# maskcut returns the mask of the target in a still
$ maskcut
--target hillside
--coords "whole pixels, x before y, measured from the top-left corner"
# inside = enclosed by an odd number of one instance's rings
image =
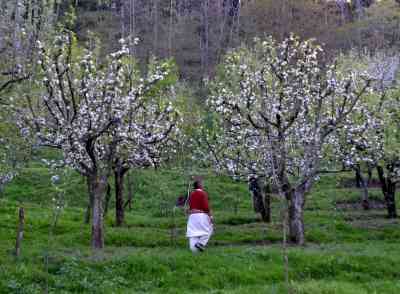
[[[252,43],[253,38],[271,35],[279,41],[293,33],[305,38],[316,38],[332,56],[339,51],[346,51],[354,47],[367,48],[372,50],[388,46],[398,46],[397,23],[400,7],[394,0],[384,1],[343,1],[339,0],[331,1],[290,0],[280,1],[241,1],[240,6],[237,0],[200,1],[180,0],[163,1],[157,0],[142,0],[112,1],[107,5],[97,1],[78,1],[66,0],[59,11],[66,10],[69,4],[76,4],[77,21],[74,29],[83,41],[87,40],[88,30],[97,34],[107,52],[118,49],[118,39],[131,35],[139,37],[141,41],[134,49],[135,55],[143,64],[153,55],[163,58],[173,57],[176,61],[183,79],[195,85],[201,84],[202,78],[214,75],[216,66],[227,51],[244,43]]]

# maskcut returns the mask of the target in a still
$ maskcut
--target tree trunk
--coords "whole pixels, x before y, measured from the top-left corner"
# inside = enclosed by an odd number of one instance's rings
[[[388,217],[391,218],[397,218],[397,214],[395,198],[396,188],[396,183],[392,182],[389,178],[388,183],[388,190],[386,198],[388,213]]]
[[[271,188],[270,183],[266,182],[265,185],[265,190],[264,188],[265,196],[264,198],[265,208],[266,213],[265,220],[268,224],[269,223],[271,222],[271,195],[272,191]]]
[[[92,189],[90,178],[91,177],[87,177],[87,190],[89,198],[89,203],[88,203],[85,215],[85,224],[89,224],[90,222],[91,217],[91,213],[93,206],[94,199]]]
[[[104,211],[104,216],[106,216],[108,212],[110,199],[111,199],[111,188],[110,184],[107,184],[106,197],[105,196]]]
[[[124,210],[127,206],[128,207],[130,211],[132,208],[132,201],[134,196],[133,193],[133,185],[131,177],[131,175],[128,175],[128,198],[125,204],[124,205]]]
[[[356,169],[355,172],[355,178],[356,186],[357,188],[361,188],[361,180],[360,175],[357,171]]]
[[[359,181],[362,191],[362,206],[364,210],[369,210],[370,207],[369,202],[368,182],[368,179],[364,178],[361,171],[361,167],[357,165],[355,168],[356,175],[360,182]]]
[[[103,213],[103,200],[106,192],[107,186],[107,177],[98,175],[91,175],[89,181],[90,179],[91,190],[93,194],[92,220],[92,241],[91,241],[93,249],[102,249],[104,246],[104,236]]]
[[[114,174],[115,176],[115,185],[116,207],[116,226],[120,227],[121,226],[123,225],[124,221],[124,183],[125,175],[127,171],[127,169],[119,168],[118,167]]]
[[[378,175],[380,180],[387,208],[389,218],[397,218],[397,214],[395,197],[396,189],[396,182],[393,181],[390,177],[390,171],[389,171],[387,176],[385,176],[385,173],[383,167],[379,166],[377,166]]]
[[[268,209],[266,206],[266,197],[265,191],[266,193],[266,188],[262,187],[261,182],[260,184],[260,179],[252,178],[251,177],[249,184],[249,189],[252,195],[253,205],[254,210],[256,213],[260,213],[261,217],[264,222],[270,222],[270,215],[269,202],[268,205]]]
[[[200,38],[201,60],[201,64],[202,78],[206,78],[208,77],[209,65],[209,0],[202,0],[201,9],[201,15],[200,34]]]
[[[304,212],[305,196],[305,192],[301,189],[296,189],[286,192],[286,199],[288,200],[289,218],[289,237],[290,241],[296,244],[300,245],[304,245],[305,241],[304,230]]]
[[[371,183],[373,175],[373,167],[369,165],[368,168],[367,174],[368,173],[367,183],[368,187]]]
[[[159,4],[159,0],[154,0],[153,5],[153,10],[152,8],[153,14],[153,18],[152,16],[153,22],[153,50],[152,54],[156,56],[158,56],[159,38],[159,8],[158,10]]]

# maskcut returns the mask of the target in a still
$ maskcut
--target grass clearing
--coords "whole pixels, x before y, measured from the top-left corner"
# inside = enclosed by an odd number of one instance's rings
[[[54,233],[49,235],[53,214],[51,200],[56,193],[49,183],[49,173],[41,167],[33,167],[25,170],[6,190],[0,201],[0,293],[42,293],[47,289],[49,293],[287,293],[284,277],[283,258],[281,245],[282,235],[280,219],[281,202],[275,197],[273,201],[273,222],[269,224],[262,223],[252,210],[250,196],[244,183],[233,182],[228,178],[205,174],[205,185],[209,193],[216,221],[216,231],[210,242],[210,246],[204,254],[194,255],[188,250],[185,237],[186,218],[182,211],[172,209],[178,196],[185,193],[187,183],[179,171],[146,171],[133,173],[135,195],[132,211],[127,211],[125,227],[114,228],[114,211],[110,210],[106,218],[106,248],[101,254],[90,251],[90,226],[83,224],[84,209],[87,203],[84,181],[78,175],[72,175],[66,190],[67,207],[63,210]],[[400,238],[399,221],[385,219],[386,211],[381,209],[366,211],[336,208],[337,201],[358,199],[361,192],[351,187],[337,189],[337,177],[325,176],[313,190],[306,205],[305,217],[307,246],[299,248],[290,246],[288,250],[290,286],[293,293],[400,293],[400,253],[397,248]],[[22,255],[17,262],[12,254],[16,231],[17,212],[20,205],[26,208],[25,237],[22,246]],[[379,198],[379,193],[377,189],[373,196]]]

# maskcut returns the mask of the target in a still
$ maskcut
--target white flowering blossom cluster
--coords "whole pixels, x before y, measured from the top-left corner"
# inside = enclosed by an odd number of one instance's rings
[[[122,123],[118,124],[117,129],[112,133],[112,137],[120,142],[116,149],[117,159],[121,164],[127,168],[132,167],[141,167],[153,165],[157,165],[160,161],[164,150],[164,146],[169,140],[172,135],[178,131],[177,124],[177,113],[171,101],[162,92],[153,97],[150,91],[154,91],[154,85],[165,78],[169,72],[157,64],[148,74],[146,80],[140,80],[140,84],[129,93],[129,110],[123,118]],[[167,95],[171,93],[167,89]]]
[[[168,72],[165,64],[156,64],[145,79],[138,77],[138,72],[131,68],[128,57],[129,50],[122,39],[122,48],[108,57],[107,65],[101,65],[92,51],[85,50],[81,57],[72,56],[74,37],[70,34],[64,34],[56,37],[53,43],[48,47],[38,41],[40,56],[39,63],[44,73],[40,82],[46,89],[37,101],[28,97],[25,107],[17,109],[19,126],[25,136],[29,135],[37,139],[38,144],[62,149],[66,164],[76,169],[85,175],[92,174],[94,170],[109,170],[115,158],[124,157],[127,162],[136,163],[140,161],[149,161],[153,151],[152,146],[161,141],[174,126],[174,109],[169,102],[161,101],[148,95],[155,84],[166,77]]]
[[[282,186],[288,184],[289,176],[296,181],[290,183],[293,187],[309,181],[315,177],[322,157],[322,148],[333,131],[347,123],[346,117],[351,113],[359,110],[361,96],[367,90],[369,82],[355,83],[355,73],[342,78],[338,77],[334,66],[324,67],[320,61],[322,49],[311,41],[302,42],[297,38],[293,36],[278,44],[272,39],[256,40],[254,50],[244,48],[231,52],[225,60],[224,75],[216,84],[214,93],[207,103],[223,117],[223,135],[218,138],[229,149],[232,144],[241,146],[238,156],[253,151],[253,156],[262,166],[263,173],[274,175],[276,181]]]
[[[383,158],[384,148],[384,142],[383,121],[378,115],[367,108],[366,104],[363,113],[355,113],[347,119],[348,123],[343,128],[337,129],[329,139],[333,151],[338,159],[343,163],[345,167],[352,168],[362,165],[366,165],[372,168]]]
[[[194,157],[204,162],[211,162],[216,172],[224,172],[234,179],[247,180],[252,177],[260,177],[267,178],[271,177],[271,173],[265,169],[266,163],[269,162],[268,155],[263,148],[258,148],[262,143],[259,136],[247,137],[236,136],[235,133],[226,134],[219,126],[224,122],[219,121],[220,117],[207,118],[213,119],[211,127],[203,124],[196,136],[192,139],[193,143],[199,147],[194,150]]]

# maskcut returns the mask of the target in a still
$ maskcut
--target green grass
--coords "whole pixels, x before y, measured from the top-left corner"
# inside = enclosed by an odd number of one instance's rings
[[[62,210],[56,229],[49,235],[53,218],[52,200],[56,195],[55,187],[51,186],[47,170],[37,165],[24,170],[16,180],[9,185],[0,199],[0,293],[43,293],[47,290],[51,293],[288,293],[285,282],[280,214],[281,202],[275,197],[273,201],[273,223],[264,225],[252,211],[251,201],[246,184],[231,181],[228,177],[216,176],[203,171],[205,185],[209,193],[216,221],[216,231],[206,252],[200,255],[194,255],[188,250],[184,234],[186,221],[183,211],[172,209],[178,195],[185,194],[187,181],[182,173],[173,170],[145,171],[132,172],[135,194],[132,211],[127,211],[125,227],[120,228],[114,227],[113,209],[106,217],[106,249],[99,253],[92,252],[90,248],[90,226],[83,223],[84,210],[87,204],[85,182],[76,174],[70,174],[63,184],[67,206]],[[400,293],[400,253],[398,249],[400,238],[399,221],[386,219],[384,210],[358,211],[336,209],[336,201],[358,201],[361,192],[356,189],[340,187],[338,177],[324,176],[307,199],[305,214],[307,245],[300,248],[289,246],[288,251],[290,290],[294,293]],[[22,255],[17,261],[12,253],[15,241],[18,206],[25,206],[26,221]],[[376,188],[372,194],[378,199],[382,196]]]

